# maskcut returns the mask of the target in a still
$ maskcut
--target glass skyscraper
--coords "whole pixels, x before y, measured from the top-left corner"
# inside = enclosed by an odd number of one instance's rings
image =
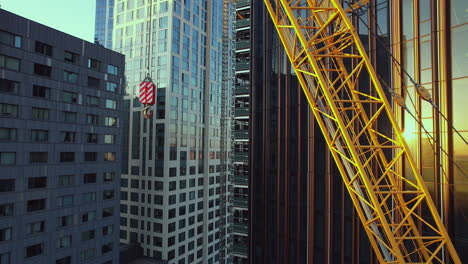
[[[112,47],[113,18],[114,0],[96,0],[95,26],[95,43],[100,44],[107,48],[111,49]]]
[[[251,70],[250,161],[249,200],[249,263],[378,263],[325,143],[322,134],[315,125],[309,109],[290,67],[270,18],[261,1],[252,0]],[[463,263],[468,262],[468,203],[466,197],[468,189],[468,147],[454,131],[452,124],[466,140],[468,136],[468,124],[464,119],[467,102],[468,67],[467,62],[468,46],[465,42],[468,36],[468,2],[463,0],[439,1],[417,0],[375,0],[358,12],[361,19],[354,15],[352,20],[383,85],[390,85],[405,97],[410,110],[427,129],[429,136],[419,123],[395,106],[395,115],[400,122],[409,145]],[[425,86],[430,92],[438,110],[419,97],[412,83],[397,63],[393,63],[389,53],[384,49],[390,49],[393,55],[416,82]],[[369,86],[369,79],[362,75],[359,85],[364,88]],[[385,131],[386,122],[380,119],[377,126]]]
[[[140,0],[122,0],[115,2],[114,13],[113,49],[126,55],[126,87],[125,106],[128,116],[123,120],[124,130],[121,200],[121,225],[120,238],[122,243],[139,242],[143,248],[145,256],[176,263],[223,263],[230,258],[230,205],[231,157],[230,144],[231,92],[230,84],[233,80],[228,69],[234,66],[230,62],[232,45],[228,40],[232,33],[229,1],[205,0],[182,1]],[[152,107],[155,115],[150,119],[143,119],[140,111],[142,107],[137,97],[140,83],[148,72],[157,86],[156,106]]]

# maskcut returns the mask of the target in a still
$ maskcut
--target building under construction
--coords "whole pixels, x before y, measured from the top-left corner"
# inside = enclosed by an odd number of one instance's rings
[[[374,252],[345,185],[317,122],[311,112],[296,75],[287,57],[277,32],[263,1],[250,1],[249,68],[250,125],[249,130],[249,205],[248,260],[236,258],[239,263],[378,263],[378,257]],[[421,174],[436,208],[462,263],[468,261],[468,236],[466,191],[468,182],[468,147],[465,141],[468,136],[468,123],[464,122],[462,107],[468,102],[463,93],[468,83],[467,47],[462,41],[468,37],[468,2],[458,0],[446,1],[400,0],[396,1],[374,0],[364,7],[350,10],[349,15],[383,88],[402,95],[405,99],[407,111],[397,105],[393,106],[394,112],[415,162],[417,174]],[[424,101],[414,88],[420,85],[424,86],[432,96],[433,105]],[[356,85],[360,90],[372,86],[372,78],[362,73]],[[387,118],[378,119],[375,126],[382,134],[392,130]],[[408,163],[402,162],[400,169],[403,176],[411,174]],[[445,251],[447,255],[441,253],[433,259],[441,258],[438,262],[450,254]],[[365,109],[370,112],[377,109]]]

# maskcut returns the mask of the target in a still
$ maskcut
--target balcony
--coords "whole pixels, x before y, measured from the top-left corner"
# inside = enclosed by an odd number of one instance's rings
[[[241,108],[235,108],[235,113],[234,113],[236,117],[241,116],[249,116],[249,108],[247,107],[243,107]]]
[[[235,233],[246,234],[244,235],[248,234],[248,224],[244,223],[234,223],[233,226],[233,232]]]
[[[246,6],[250,6],[250,0],[240,0],[236,2],[236,8],[242,8]]]
[[[236,62],[235,67],[236,71],[246,70],[250,70],[250,62],[248,61],[244,61],[246,62]]]
[[[242,244],[238,244],[234,242],[233,248],[233,252],[234,254],[245,255],[246,257],[248,250],[248,249],[247,245]]]
[[[242,20],[237,20],[236,23],[236,27],[239,28],[246,27],[250,26],[250,19],[240,19]]]
[[[240,40],[236,41],[236,48],[237,50],[250,48],[250,40]]]
[[[236,86],[235,89],[235,94],[238,95],[245,94],[249,94],[249,85],[245,85],[241,86]]]
[[[249,139],[249,134],[248,130],[240,130],[238,131],[234,131],[233,134],[235,139]]]
[[[234,207],[247,208],[248,206],[248,200],[247,198],[235,197],[234,198],[233,202],[234,206]]]
[[[234,153],[233,158],[234,162],[248,162],[249,158],[247,151],[246,153]]]
[[[237,185],[248,185],[248,177],[246,176],[234,176],[234,184]]]

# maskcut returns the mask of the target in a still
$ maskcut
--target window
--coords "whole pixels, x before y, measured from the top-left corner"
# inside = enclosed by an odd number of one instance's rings
[[[49,109],[39,108],[32,107],[32,119],[34,120],[45,121],[49,120]]]
[[[34,65],[34,74],[47,77],[51,77],[51,74],[52,68],[49,66],[36,63]]]
[[[16,128],[0,128],[0,142],[1,140],[10,141],[14,141],[16,140],[17,130]]]
[[[116,83],[111,82],[107,82],[106,85],[106,90],[112,92],[116,92],[117,90],[118,84]]]
[[[73,195],[63,195],[65,196],[61,196],[57,197],[57,206],[60,207],[68,206],[73,205]]]
[[[76,123],[77,121],[77,114],[78,113],[74,112],[63,111],[62,114],[62,118],[63,122],[68,123]]]
[[[62,101],[68,103],[78,103],[78,95],[77,93],[69,92],[65,92],[65,90],[62,94]]]
[[[35,44],[35,52],[43,54],[47,56],[52,56],[52,46],[38,41],[36,41]]]
[[[3,55],[0,55],[0,68],[5,68],[9,70],[19,71],[20,69],[20,61],[19,59]]]
[[[118,67],[111,65],[107,65],[107,73],[114,75],[118,75]]]
[[[30,163],[47,163],[48,161],[48,152],[30,152]]]
[[[36,199],[34,200],[28,200],[27,203],[27,212],[32,212],[36,211],[45,210],[46,206],[46,199]]]
[[[97,152],[85,152],[84,155],[84,161],[89,162],[97,161]]]
[[[26,258],[28,258],[40,255],[43,253],[43,244],[41,243],[39,244],[37,244],[26,247]]]
[[[80,261],[88,261],[94,258],[95,256],[95,249],[93,248],[88,248],[90,249],[86,249],[80,252]]]
[[[76,63],[74,64],[78,63],[79,59],[79,54],[74,53],[69,51],[65,51],[64,54],[64,60],[67,62]]]
[[[109,235],[113,234],[113,225],[108,225],[110,226],[105,226],[102,228],[102,232],[103,236]]]
[[[96,144],[98,141],[98,135],[95,133],[86,133],[85,136],[85,140],[87,143],[91,143]]]
[[[0,92],[12,93],[14,94],[18,93],[19,87],[19,82],[14,81],[0,78]]]
[[[96,212],[94,211],[90,211],[85,213],[81,216],[83,224],[85,222],[87,222],[92,221],[96,219]]]
[[[59,178],[59,186],[69,186],[74,184],[74,175],[60,175]]]
[[[15,191],[15,179],[0,179],[0,192],[11,192]]]
[[[43,142],[48,141],[48,130],[31,130],[31,139],[32,141],[36,141]]]
[[[104,155],[104,161],[115,161],[116,159],[116,153],[114,152],[105,152]]]
[[[88,174],[84,174],[84,184],[96,183],[97,175],[96,173],[86,173]]]
[[[116,101],[114,100],[106,99],[105,103],[105,107],[109,109],[116,109]]]
[[[8,203],[10,204],[0,204],[0,217],[13,216],[13,210],[14,206],[13,203]]]
[[[95,230],[90,230],[82,232],[81,237],[81,241],[87,241],[95,238]]]
[[[112,251],[113,247],[113,244],[112,243],[108,243],[103,245],[102,244],[101,250],[102,254],[104,254]]]
[[[98,115],[88,114],[86,116],[86,120],[87,124],[96,125],[98,125]]]
[[[104,135],[104,143],[107,144],[115,144],[115,135]]]
[[[78,83],[78,74],[73,72],[65,71],[63,73],[63,80],[66,82],[72,83],[74,84]]]
[[[21,48],[22,37],[8,32],[2,31],[0,31],[0,43],[2,43],[8,45],[13,46],[17,48]]]
[[[113,216],[113,207],[108,207],[110,208],[103,208],[102,215],[103,218]]]
[[[73,225],[73,215],[66,215],[57,218],[58,228],[62,228]]]
[[[117,118],[113,117],[105,117],[105,126],[114,127],[118,126],[117,125]]]
[[[0,103],[0,116],[3,117],[17,117],[18,113],[18,105]]]
[[[74,132],[62,131],[61,134],[61,142],[64,142],[71,143],[75,142],[76,136],[76,132]]]
[[[8,241],[12,239],[12,228],[10,227],[8,228],[4,228],[0,229],[0,242],[4,241]],[[0,263],[2,263],[1,261]]]
[[[102,70],[101,69],[101,62],[95,59],[89,58],[88,61],[88,68],[91,69],[98,71]]]
[[[33,189],[46,188],[47,186],[47,177],[31,177],[29,178],[28,179],[28,189]]]
[[[75,160],[75,153],[73,152],[60,152],[60,162],[74,162]]]
[[[88,77],[88,87],[95,88],[95,89],[99,89],[100,87],[100,80],[96,78],[90,77]]]
[[[104,172],[103,177],[104,178],[104,182],[110,182],[114,181],[115,176],[115,172]]]
[[[31,235],[41,233],[45,231],[45,222],[43,221],[38,221],[36,222],[28,223],[26,226],[26,235]]]
[[[70,247],[72,242],[72,236],[70,235],[66,235],[59,238],[58,237],[56,248],[59,249]]]
[[[103,195],[103,200],[107,200],[115,198],[114,197],[114,190],[104,190]]]
[[[99,106],[99,97],[93,96],[87,96],[86,99],[86,104],[90,106]]]
[[[72,264],[72,257],[70,256],[68,256],[63,258],[57,259],[55,264]]]
[[[33,96],[36,97],[46,98],[50,98],[50,88],[42,86],[34,85],[33,86]]]

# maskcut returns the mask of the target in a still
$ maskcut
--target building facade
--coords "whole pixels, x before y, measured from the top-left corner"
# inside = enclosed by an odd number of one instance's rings
[[[468,78],[467,58],[468,48],[465,42],[468,35],[468,2],[459,0],[443,1],[398,1],[391,5],[392,18],[391,29],[391,40],[394,54],[411,77],[430,91],[437,108],[433,107],[418,96],[408,76],[396,74],[402,69],[397,65],[393,65],[393,85],[406,97],[411,112],[418,117],[418,122],[407,114],[400,113],[399,115],[405,135],[432,196],[446,225],[453,242],[463,263],[468,262],[468,218],[467,220],[468,205],[466,194],[468,190],[468,147],[466,143],[468,136],[468,124],[464,119]],[[460,135],[455,132],[454,128],[459,131]]]
[[[113,22],[114,16],[113,18],[114,8],[114,0],[96,0],[95,26],[95,35],[94,39],[96,44],[100,44],[109,49],[112,49],[112,36],[114,21]]]
[[[195,1],[161,1],[125,0],[115,2],[113,49],[126,55],[126,92],[124,109],[129,113],[124,119],[124,142],[122,172],[120,241],[124,243],[137,242],[143,247],[145,256],[174,263],[223,263],[230,258],[230,201],[228,195],[233,190],[229,186],[232,180],[231,151],[230,137],[231,93],[229,73],[224,70],[233,65],[228,62],[230,46],[225,36],[233,33],[228,26],[232,23],[225,14],[228,1],[203,0]],[[149,74],[156,85],[156,104],[151,108],[155,114],[149,119],[143,119],[138,98],[139,83]]]
[[[249,257],[251,263],[377,263],[339,174],[329,153],[320,131],[316,126],[284,52],[262,1],[252,1],[251,91],[250,154],[250,165],[249,192]],[[468,150],[464,141],[468,136],[463,107],[467,104],[465,93],[467,81],[466,60],[467,47],[463,42],[468,33],[468,3],[458,0],[444,1],[403,0],[399,1],[375,0],[351,17],[383,85],[390,85],[405,97],[411,112],[417,117],[418,122],[395,106],[395,112],[423,176],[463,262],[467,261],[467,214],[468,206],[465,200],[468,180],[467,156]],[[437,109],[419,98],[409,76],[416,82],[425,86],[432,94]],[[369,79],[361,75],[360,88],[369,87]],[[387,125],[383,119],[377,125],[384,130]],[[386,49],[390,50],[400,66],[390,56]],[[459,131],[462,137],[455,133],[453,127]],[[402,74],[402,68],[410,75]]]
[[[233,219],[233,226],[232,230],[233,236],[233,263],[247,263],[248,259],[248,194],[249,160],[249,122],[250,104],[249,89],[251,76],[250,75],[251,20],[250,11],[250,0],[236,1],[236,43],[235,58],[236,56],[235,72],[236,82],[234,100],[235,101],[233,134],[234,138],[234,153],[233,157],[234,175]]]
[[[119,251],[118,235],[119,221],[120,151],[121,137],[120,126],[124,56],[112,51],[10,13],[0,9],[0,112],[0,263],[117,263]]]

